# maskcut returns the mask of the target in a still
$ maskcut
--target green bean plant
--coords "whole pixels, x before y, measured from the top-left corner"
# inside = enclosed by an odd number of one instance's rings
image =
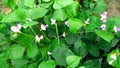
[[[2,2],[6,7],[11,9],[11,11],[6,14],[2,12],[0,12],[0,68],[120,68],[120,36],[120,17],[112,17],[108,18],[107,15],[107,6],[104,0],[2,0]]]

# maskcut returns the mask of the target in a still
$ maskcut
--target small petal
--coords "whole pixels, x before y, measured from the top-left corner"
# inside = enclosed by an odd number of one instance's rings
[[[102,19],[100,20],[104,23],[108,21],[106,19]]]
[[[116,56],[117,55],[113,54],[109,56],[111,57],[110,58],[114,60],[116,60]]]
[[[42,34],[40,37],[40,41],[41,40],[44,38]]]
[[[90,18],[88,18],[85,22],[85,24],[89,24],[89,22]]]
[[[51,20],[51,24],[54,25],[56,21],[55,19],[49,19]]]
[[[17,26],[11,26],[11,30],[16,33],[19,32],[20,32],[21,26],[19,23]]]
[[[17,26],[20,30],[22,26],[21,25],[21,24],[17,24]]]
[[[113,28],[115,32],[118,32],[117,27],[115,25],[114,28]]]
[[[40,36],[36,35],[35,38],[36,42],[41,42],[39,41],[43,39],[43,35]]]
[[[113,60],[112,60],[108,62],[111,66],[114,61],[115,60]]]
[[[41,28],[42,30],[46,30],[48,26],[49,25],[43,25],[42,23]]]
[[[69,26],[68,21],[65,21],[65,25],[68,26]]]
[[[107,14],[106,10],[103,14],[103,15],[107,15]]]
[[[35,37],[36,42],[39,42],[40,40],[39,36],[37,34]]]
[[[65,31],[62,36],[65,37],[66,36]]]
[[[48,51],[47,54],[49,55],[53,54],[52,53]]]
[[[106,30],[106,25],[104,24],[102,24],[101,27],[102,30]]]

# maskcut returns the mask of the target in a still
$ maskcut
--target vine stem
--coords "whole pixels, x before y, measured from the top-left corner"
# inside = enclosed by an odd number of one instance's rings
[[[58,27],[57,23],[55,24],[56,28],[56,31],[58,42],[59,45],[59,38]]]
[[[37,35],[31,26],[30,27],[30,28],[34,35]]]
[[[49,41],[51,40],[45,35],[45,34],[42,30],[40,30],[45,38]]]

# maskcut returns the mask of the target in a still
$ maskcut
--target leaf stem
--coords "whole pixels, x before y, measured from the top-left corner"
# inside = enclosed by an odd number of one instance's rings
[[[37,35],[31,26],[30,27],[30,28],[34,35]]]
[[[42,30],[40,30],[45,38],[49,41],[51,40],[45,35],[45,34]]]
[[[58,28],[57,23],[55,24],[56,28],[56,32],[58,40],[58,45],[59,43],[59,37]]]

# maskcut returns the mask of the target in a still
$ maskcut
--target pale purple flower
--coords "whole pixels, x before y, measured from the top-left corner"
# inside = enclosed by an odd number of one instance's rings
[[[120,31],[120,27],[119,29],[117,26],[113,26],[115,27],[113,28],[115,32],[116,32]]]
[[[50,21],[51,19],[51,23],[53,26],[56,22],[56,20],[51,18]]]
[[[41,28],[42,30],[46,30],[48,26],[49,25],[45,25],[41,24]]]
[[[89,24],[89,22],[90,18],[88,18],[85,22],[84,20],[85,24]]]
[[[101,20],[104,24],[107,20],[106,21],[107,17],[107,12],[103,12],[105,13],[101,14]]]
[[[11,26],[11,30],[16,33],[19,33],[21,29],[22,25],[21,27],[21,24],[17,24],[17,26]]]
[[[69,25],[68,21],[65,21],[65,25],[68,26],[69,26]]]
[[[43,35],[40,36],[36,35],[35,38],[36,42],[41,42],[39,41],[43,39]]]
[[[106,30],[106,25],[104,24],[102,24],[101,27],[102,30]]]

